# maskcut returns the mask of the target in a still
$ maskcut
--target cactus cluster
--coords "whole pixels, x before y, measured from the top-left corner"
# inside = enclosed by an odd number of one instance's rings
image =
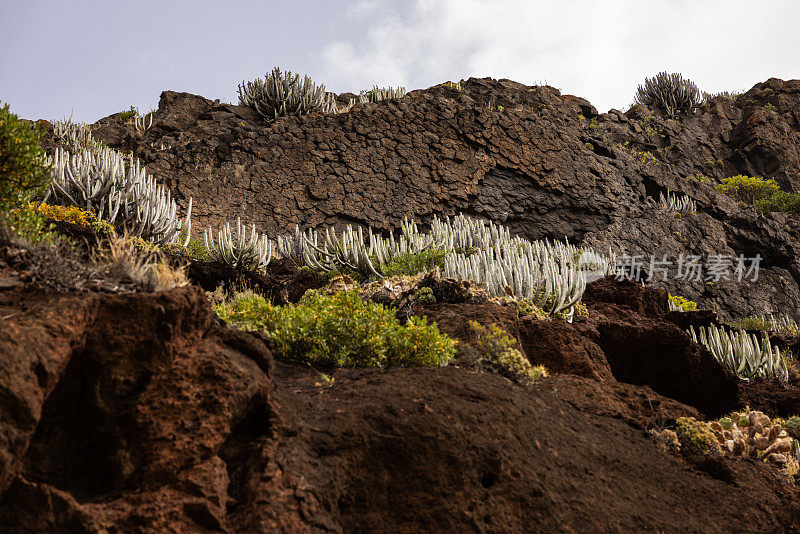
[[[301,262],[315,270],[326,272],[344,267],[367,276],[382,277],[387,266],[392,258],[405,254],[417,254],[434,247],[441,247],[434,240],[432,235],[419,232],[416,222],[405,219],[401,224],[401,234],[397,239],[392,232],[387,239],[368,228],[366,236],[362,227],[354,228],[349,224],[339,235],[334,229],[326,228],[323,235],[309,228],[304,234],[297,226],[293,236],[282,236],[278,238],[278,251],[282,256],[291,258],[296,262]]]
[[[456,253],[446,257],[444,275],[469,279],[485,284],[490,295],[497,297],[504,295],[525,298],[549,314],[556,314],[572,308],[581,298],[585,289],[586,281],[576,262],[570,262],[563,257],[552,255],[548,249],[549,242],[538,241],[531,243],[526,243],[519,247],[509,247],[498,244],[467,256]]]
[[[755,334],[749,334],[743,330],[733,331],[713,325],[706,327],[699,327],[699,335],[692,326],[688,331],[694,342],[701,343],[706,346],[718,361],[728,369],[743,379],[760,378],[777,379],[783,382],[788,382],[788,370],[778,348],[771,345],[767,337],[763,334],[760,341]]]
[[[61,121],[53,121],[54,133],[55,138],[59,140],[68,147],[72,153],[78,153],[86,149],[93,150],[99,150],[102,145],[99,141],[95,140],[85,123],[75,123],[68,119]]]
[[[794,440],[783,427],[780,420],[772,420],[766,415],[759,411],[748,410],[740,413],[735,412],[709,424],[710,428],[714,433],[717,442],[723,451],[734,455],[762,459],[780,465],[784,465],[793,458],[794,446]]]
[[[798,325],[795,320],[786,314],[783,314],[777,317],[769,315],[767,319],[769,323],[771,331],[775,332],[786,333],[792,335],[798,335]]]
[[[79,125],[62,124],[59,128],[63,139],[71,146],[79,149],[74,153],[58,148],[50,160],[53,164],[53,181],[43,200],[67,206],[73,206],[92,212],[98,219],[106,221],[121,231],[157,244],[176,243],[181,232],[185,230],[187,244],[191,234],[191,198],[185,220],[179,219],[177,203],[172,199],[169,190],[158,184],[132,156],[126,161],[120,153],[94,140],[89,133]]]
[[[151,111],[142,116],[138,112],[138,108],[134,117],[134,126],[137,131],[142,133],[148,131],[152,127],[155,114],[155,112]]]
[[[703,97],[695,84],[678,73],[669,74],[665,72],[661,72],[652,78],[646,78],[644,84],[638,86],[635,98],[635,103],[657,108],[671,118],[675,118],[682,113],[688,113],[703,103]]]
[[[552,315],[560,314],[571,321],[574,307],[579,301],[585,288],[587,273],[601,276],[615,272],[616,260],[613,254],[605,256],[590,249],[580,249],[566,242],[530,241],[513,236],[506,226],[458,215],[451,219],[434,217],[429,233],[421,232],[415,221],[403,220],[399,237],[392,234],[385,238],[369,229],[347,227],[340,233],[327,228],[323,234],[310,229],[302,233],[297,226],[294,235],[278,237],[278,253],[316,270],[325,272],[345,268],[369,276],[384,277],[391,260],[407,254],[420,254],[437,249],[444,253],[444,274],[449,277],[472,280],[484,284],[491,296],[524,299]]]
[[[236,269],[257,270],[266,268],[272,259],[272,246],[267,237],[257,233],[254,223],[248,236],[247,227],[242,224],[240,218],[237,218],[235,237],[229,222],[218,232],[216,242],[212,230],[207,228],[204,233],[204,242],[206,250],[210,259],[224,263]]]
[[[666,197],[663,193],[660,193],[659,206],[663,209],[675,213],[683,214],[696,213],[697,209],[695,201],[685,195],[677,195],[673,193],[668,189]]]
[[[238,88],[240,105],[250,106],[268,121],[283,116],[298,116],[312,112],[333,113],[338,112],[334,94],[326,93],[324,84],[315,85],[309,77],[305,76],[301,79],[299,74],[292,74],[289,70],[282,74],[279,68],[275,67],[272,72],[267,74],[264,79],[258,79],[254,81],[240,84]]]
[[[381,101],[401,98],[406,95],[406,91],[405,87],[396,87],[398,88],[386,87],[381,88],[375,85],[371,90],[362,92],[360,96],[362,104],[365,100],[368,102],[377,102]]]

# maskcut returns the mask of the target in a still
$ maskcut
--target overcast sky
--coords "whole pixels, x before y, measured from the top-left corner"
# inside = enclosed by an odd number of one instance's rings
[[[144,112],[156,107],[162,90],[184,91],[236,103],[238,83],[262,77],[275,66],[308,75],[332,92],[357,92],[374,84],[423,88],[445,81],[479,77],[509,78],[529,85],[545,83],[590,100],[602,113],[611,108],[627,109],[640,82],[660,71],[680,72],[708,92],[743,90],[770,77],[800,78],[800,0],[429,0],[293,1],[289,0],[73,1],[0,0],[0,101],[23,118],[59,119],[74,113],[72,119],[89,123],[134,105]]]

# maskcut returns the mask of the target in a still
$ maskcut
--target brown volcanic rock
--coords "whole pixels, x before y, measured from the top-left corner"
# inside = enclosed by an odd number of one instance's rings
[[[28,294],[21,310],[17,291],[0,292],[0,353],[3,357],[0,361],[0,456],[0,495],[7,489],[20,467],[20,461],[28,446],[41,416],[43,405],[58,382],[69,362],[72,352],[81,347],[86,328],[92,323],[97,303],[93,299],[40,294]]]
[[[777,481],[766,464],[724,460],[722,472],[734,478],[735,485],[691,469],[680,459],[663,452],[640,430],[622,421],[639,421],[649,426],[658,418],[666,420],[695,412],[645,389],[566,376],[545,379],[526,389],[493,374],[454,368],[394,370],[335,370],[332,385],[322,385],[317,371],[278,363],[275,394],[286,424],[281,427],[274,470],[283,481],[303,482],[319,503],[313,508],[346,531],[393,532],[436,532],[675,531],[706,532],[710,525],[724,525],[723,529],[750,532],[789,530],[798,520],[797,490]],[[251,522],[236,523],[241,530],[254,530]]]
[[[5,475],[0,493],[0,529],[4,532],[189,531],[193,532],[492,531],[615,530],[704,530],[711,521],[742,532],[800,528],[797,490],[782,481],[768,464],[743,460],[717,460],[712,468],[663,453],[643,429],[668,425],[680,416],[699,416],[698,410],[642,386],[617,382],[619,375],[596,380],[565,374],[539,380],[527,388],[477,368],[332,370],[333,382],[325,382],[317,371],[306,366],[274,364],[263,335],[232,331],[216,323],[201,290],[192,287],[158,294],[54,294],[24,286],[0,293],[0,363],[3,398],[0,450]],[[579,325],[540,320],[541,336],[590,347],[598,370],[604,354],[614,374],[629,355],[628,347],[648,347],[652,337],[677,327],[618,304],[596,301],[590,310],[590,323]],[[535,336],[528,321],[517,319],[513,306],[444,303],[417,309],[441,320],[442,328],[462,334],[465,347],[473,341],[463,324],[470,318],[497,322],[522,339],[521,348],[529,350]],[[666,336],[672,364],[700,354],[683,338]],[[614,302],[640,302],[639,296],[614,294],[608,282],[604,295]],[[710,388],[694,374],[681,387]],[[639,292],[637,284],[619,284],[618,292]],[[567,350],[564,345],[549,359],[551,366]],[[639,358],[643,365],[656,365],[652,358]],[[765,397],[778,391],[762,385]]]
[[[192,287],[158,294],[98,295],[94,294],[61,296],[23,288],[1,294],[3,309],[26,309],[24,315],[4,320],[1,331],[3,376],[3,436],[0,454],[4,462],[0,520],[4,532],[68,530],[93,532],[109,528],[147,531],[217,529],[224,525],[229,481],[227,466],[218,455],[244,419],[260,426],[260,436],[268,436],[272,429],[268,395],[273,359],[263,343],[247,334],[228,331],[212,324],[214,316],[202,292]]]
[[[240,215],[271,235],[303,227],[348,223],[367,224],[379,229],[397,228],[404,215],[427,221],[434,215],[461,212],[506,223],[512,231],[529,238],[565,238],[601,249],[644,256],[645,268],[651,255],[676,261],[680,254],[763,256],[757,282],[678,280],[674,264],[666,284],[673,294],[685,295],[705,307],[718,309],[722,318],[776,312],[795,314],[800,307],[800,224],[794,219],[743,208],[714,190],[714,184],[731,175],[745,173],[774,177],[787,188],[798,188],[800,81],[770,79],[735,99],[715,98],[679,123],[638,105],[625,114],[615,110],[598,115],[588,102],[546,86],[530,87],[507,80],[469,79],[460,91],[441,86],[413,92],[401,99],[356,106],[348,114],[281,118],[265,124],[252,110],[184,93],[163,92],[153,129],[141,134],[114,115],[93,125],[95,134],[113,146],[133,150],[184,204],[193,196],[196,228],[219,224]],[[697,200],[699,213],[675,217],[659,208],[654,200],[668,188]]]
[[[589,311],[589,324],[596,333],[593,338],[603,350],[615,379],[621,382],[648,386],[663,395],[693,406],[709,417],[717,417],[736,406],[738,378],[726,370],[704,346],[692,342],[685,330],[664,319],[667,297],[665,291],[626,281],[618,282],[608,277],[587,285],[587,304]]]
[[[636,283],[605,278],[589,284],[586,291],[589,316],[588,324],[568,324],[560,320],[546,319],[542,320],[518,319],[514,306],[455,304],[433,304],[416,309],[416,313],[436,322],[442,331],[460,340],[458,346],[462,364],[474,360],[476,336],[468,324],[472,320],[485,324],[495,323],[518,341],[518,348],[535,365],[541,364],[554,373],[575,375],[598,380],[609,380],[650,387],[660,394],[692,406],[709,417],[718,416],[738,406],[738,379],[722,367],[705,347],[692,342],[685,330],[665,319],[666,294],[663,290],[643,287]]]

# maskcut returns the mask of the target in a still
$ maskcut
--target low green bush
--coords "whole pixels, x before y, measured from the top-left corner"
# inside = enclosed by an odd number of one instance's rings
[[[759,331],[769,332],[771,329],[771,325],[768,319],[761,317],[751,315],[749,316],[731,321],[727,324],[736,330],[740,329],[748,331],[758,330]]]
[[[440,269],[444,269],[444,265],[446,254],[445,250],[438,248],[430,248],[418,253],[409,253],[401,254],[392,258],[387,264],[383,272],[386,277],[401,275],[412,276],[420,272],[433,269],[438,266]]]
[[[470,326],[477,336],[479,348],[484,352],[489,363],[499,371],[513,378],[525,378],[532,381],[537,378],[549,376],[545,366],[533,366],[519,350],[515,348],[516,341],[503,330],[495,324],[485,326],[475,321],[470,321]]]
[[[236,327],[248,330],[263,330],[272,342],[277,357],[285,360],[327,366],[355,367],[434,366],[445,365],[455,354],[455,341],[440,332],[435,324],[428,325],[424,317],[411,317],[405,325],[401,325],[391,310],[372,302],[364,303],[356,291],[343,291],[330,296],[317,291],[308,291],[297,305],[275,306],[257,294],[238,294],[231,300],[213,306],[221,318]]]
[[[800,213],[800,194],[782,191],[774,179],[767,180],[760,177],[752,177],[744,175],[739,175],[724,179],[723,183],[716,186],[717,190],[739,201],[756,207],[764,211],[775,212],[782,212],[792,214]]]
[[[32,196],[44,193],[52,180],[51,167],[40,144],[41,130],[21,120],[14,114],[9,111],[9,105],[7,104],[0,108],[0,215],[7,214],[11,209],[27,206]]]
[[[758,201],[762,201],[769,198],[776,193],[780,192],[780,188],[774,179],[766,180],[760,177],[754,177],[743,175],[737,175],[724,179],[722,183],[715,187],[718,191],[739,201],[748,204],[753,205]]]
[[[670,295],[668,296],[669,300],[669,307],[670,311],[680,311],[684,312],[689,311],[698,311],[697,303],[679,295]]]
[[[681,417],[676,420],[676,433],[681,445],[681,452],[688,456],[713,454],[720,452],[720,447],[716,440],[713,431],[706,422],[699,421],[692,417]]]
[[[782,212],[792,214],[800,213],[800,194],[783,191],[778,191],[768,197],[757,200],[754,204],[757,208],[771,212]]]

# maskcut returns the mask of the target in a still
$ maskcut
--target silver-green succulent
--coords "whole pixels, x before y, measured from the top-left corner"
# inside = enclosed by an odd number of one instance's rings
[[[54,129],[54,137],[67,146],[72,153],[77,153],[85,149],[97,150],[101,147],[101,143],[93,138],[92,134],[84,123],[75,123],[70,119],[65,119],[61,121],[56,120],[52,122]]]
[[[733,331],[713,325],[706,327],[699,327],[699,334],[692,326],[688,331],[694,342],[704,344],[719,362],[732,372],[744,379],[759,378],[777,379],[784,382],[788,381],[788,370],[778,347],[773,347],[764,333],[760,340],[755,334],[749,334],[743,330]]]
[[[204,233],[204,244],[208,254],[211,259],[228,265],[236,269],[257,270],[266,268],[272,259],[272,245],[267,237],[256,232],[255,224],[252,225],[248,236],[247,227],[241,224],[241,219],[237,217],[235,235],[229,222],[218,232],[215,240],[212,229],[206,229]]]
[[[156,183],[154,178],[132,157],[127,161],[116,151],[104,145],[94,149],[83,149],[74,155],[58,147],[53,158],[53,181],[43,200],[58,204],[71,205],[92,212],[100,219],[108,222],[120,230],[157,244],[176,243],[182,230],[186,232],[185,246],[189,242],[191,230],[191,198],[185,221],[179,219],[177,205],[166,188]]]
[[[510,230],[502,225],[459,215],[442,219],[434,216],[429,233],[421,231],[415,221],[404,219],[397,237],[392,232],[386,238],[368,229],[347,226],[339,233],[329,228],[322,233],[309,229],[302,233],[297,226],[294,235],[278,237],[278,250],[281,255],[320,271],[328,271],[345,267],[369,276],[383,277],[392,258],[405,254],[418,254],[433,248],[445,252],[444,272],[446,276],[472,280],[484,284],[491,296],[506,296],[529,299],[549,313],[562,315],[571,318],[573,306],[580,301],[588,276],[598,277],[616,272],[616,257],[611,253],[607,256],[590,249],[578,248],[566,242],[530,241],[511,234]]]
[[[659,205],[662,209],[675,213],[683,214],[696,213],[697,209],[695,201],[685,195],[678,195],[668,190],[666,196],[660,192]]]
[[[253,108],[263,117],[268,120],[283,116],[297,116],[313,112],[336,113],[337,107],[334,94],[326,93],[324,84],[315,85],[308,76],[304,76],[302,81],[299,74],[293,74],[289,71],[282,74],[280,68],[276,67],[262,79],[258,79],[254,81],[240,84],[238,89],[240,105],[245,105]]]
[[[644,84],[639,85],[635,98],[636,103],[654,107],[665,113],[668,117],[675,118],[681,113],[687,113],[702,104],[704,100],[702,94],[693,82],[683,78],[681,74],[675,73],[660,72],[654,78],[646,78]]]

